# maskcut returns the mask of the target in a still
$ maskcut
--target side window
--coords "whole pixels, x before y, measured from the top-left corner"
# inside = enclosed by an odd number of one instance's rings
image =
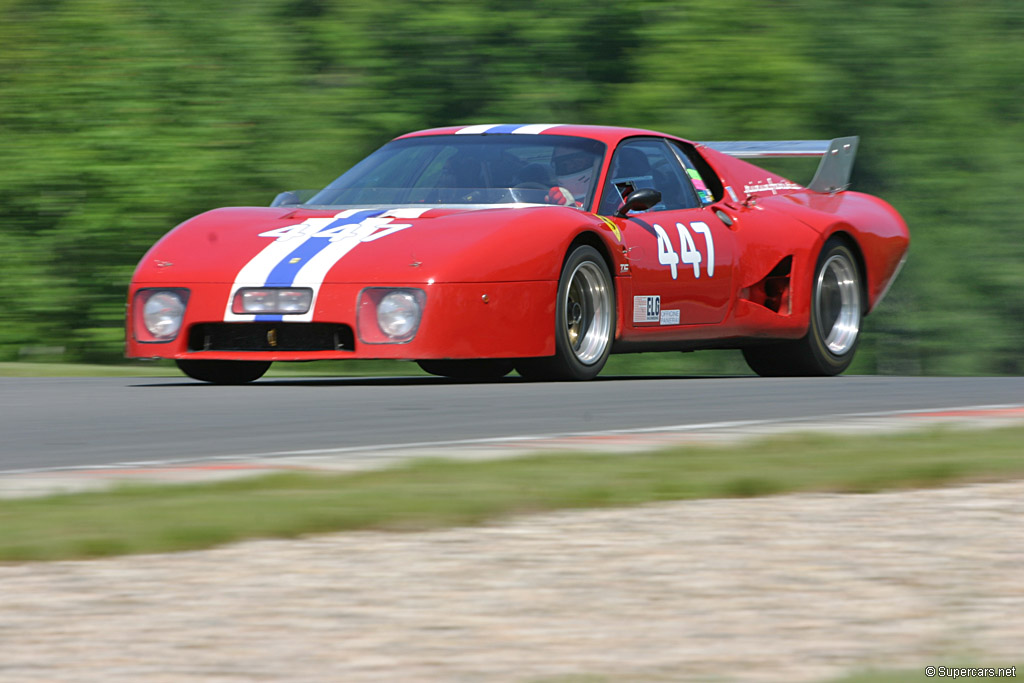
[[[651,210],[674,210],[699,207],[701,203],[678,158],[665,141],[659,138],[641,138],[624,141],[614,152],[598,213],[613,214],[624,198],[637,189],[653,188],[662,193],[662,201]]]
[[[672,141],[671,145],[686,169],[687,174],[704,205],[710,204],[717,200],[722,199],[724,191],[721,181],[708,164],[691,145],[679,143]]]

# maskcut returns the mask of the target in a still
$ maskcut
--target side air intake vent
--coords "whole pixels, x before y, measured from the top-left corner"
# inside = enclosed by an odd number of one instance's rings
[[[740,294],[741,298],[769,309],[774,312],[786,315],[791,314],[790,282],[791,278],[792,256],[787,256],[776,265],[763,279],[751,286],[743,289]]]

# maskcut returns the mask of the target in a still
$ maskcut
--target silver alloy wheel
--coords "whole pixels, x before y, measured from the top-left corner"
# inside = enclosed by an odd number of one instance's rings
[[[567,339],[577,360],[586,365],[592,365],[603,357],[612,337],[612,312],[611,289],[601,268],[592,261],[584,261],[578,265],[572,274],[566,291],[564,305],[564,322]]]
[[[814,294],[815,313],[821,336],[829,352],[836,356],[842,356],[853,349],[858,336],[861,317],[861,297],[856,266],[841,252],[830,257],[819,271]]]

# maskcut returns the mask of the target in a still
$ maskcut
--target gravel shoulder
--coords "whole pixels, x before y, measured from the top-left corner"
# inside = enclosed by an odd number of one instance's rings
[[[576,511],[521,518],[491,526],[411,534],[348,532],[298,540],[250,542],[208,551],[91,561],[0,566],[0,681],[536,681],[583,675],[587,681],[817,681],[867,668],[912,669],[970,661],[983,666],[1011,666],[1024,644],[1024,481],[930,490],[861,495],[794,495],[755,499],[690,501],[624,509]]]

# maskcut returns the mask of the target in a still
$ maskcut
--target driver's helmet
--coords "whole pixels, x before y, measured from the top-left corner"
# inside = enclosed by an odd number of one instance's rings
[[[447,160],[444,165],[439,180],[439,186],[449,188],[474,188],[482,186],[482,163],[473,156],[463,153],[458,153]]]
[[[597,165],[595,157],[592,153],[576,149],[567,148],[556,151],[552,159],[552,163],[559,186],[565,188],[570,191],[577,201],[583,202],[592,187]]]

